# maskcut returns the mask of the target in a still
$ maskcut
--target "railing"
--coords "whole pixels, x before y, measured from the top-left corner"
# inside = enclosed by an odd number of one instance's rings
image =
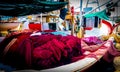
[[[111,0],[109,0],[109,1],[101,5],[90,11],[82,15],[84,16],[86,14],[92,13],[93,12],[97,9],[110,3],[111,2],[113,1]],[[117,3],[120,2],[120,0],[115,1],[117,2],[113,2],[115,3],[109,6],[104,9],[102,10],[104,10],[113,6]]]

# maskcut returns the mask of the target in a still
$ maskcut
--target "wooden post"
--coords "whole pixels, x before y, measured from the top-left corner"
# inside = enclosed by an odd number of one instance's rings
[[[74,17],[75,16],[71,15],[70,5],[70,1],[68,0],[67,0],[68,2],[68,6],[67,4],[68,11],[66,16],[66,20],[69,20],[72,25],[71,24],[72,28],[71,31],[71,35],[74,35]]]

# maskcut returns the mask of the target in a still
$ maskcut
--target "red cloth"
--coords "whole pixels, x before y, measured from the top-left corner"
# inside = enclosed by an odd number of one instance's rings
[[[37,45],[33,52],[33,54],[36,60],[36,64],[41,67],[44,68],[48,68],[61,65],[62,64],[68,63],[72,62],[73,57],[82,56],[81,45],[80,39],[76,37],[70,36],[53,35],[48,35],[50,34],[46,35],[41,35],[39,38],[39,40],[43,40],[41,41],[42,44],[37,47]],[[69,62],[62,61],[63,59],[68,61]],[[41,39],[45,39],[45,42],[44,40]],[[46,52],[48,53],[43,53]],[[36,43],[38,43],[37,41]],[[41,54],[42,53],[44,54]]]
[[[117,50],[114,46],[112,41],[110,41],[110,46],[108,46],[108,50],[104,56],[102,57],[108,62],[112,62],[114,58],[114,57],[119,56],[120,56],[120,51],[117,51]]]
[[[42,32],[55,32],[55,30],[45,30]]]
[[[89,45],[83,41],[81,41],[81,45],[83,50],[89,51],[93,52],[99,49],[101,45],[101,44]]]
[[[29,29],[42,31],[42,27],[40,23],[30,23],[29,25]]]
[[[67,56],[67,52],[63,49],[65,48],[63,43],[57,40],[58,39],[54,39],[50,41],[49,41],[45,44],[41,46],[34,49],[33,54],[35,58],[36,59],[38,60],[39,59],[38,63],[37,61],[37,64],[40,63],[39,65],[42,65],[42,67],[49,67],[53,66],[53,62],[55,64],[58,62],[60,62],[62,56],[63,58],[63,56],[66,57]]]
[[[2,46],[4,49],[7,45],[9,41],[10,42],[13,38],[17,38],[16,42],[9,48],[9,50],[5,56],[2,55],[2,52],[1,53],[0,61],[1,61],[6,64],[9,65],[11,65],[13,67],[19,67],[24,68],[27,64],[28,68],[31,62],[30,63],[31,58],[30,60],[30,55],[29,57],[25,56],[25,55],[25,53],[28,54],[28,52],[24,52],[29,50],[26,50],[30,48],[26,47],[28,48],[26,49],[23,44],[25,41],[25,39],[27,39],[31,33],[32,32],[24,32],[22,33],[16,34],[9,36],[6,38],[4,38],[6,39],[1,42],[3,43],[0,43],[0,48]],[[28,61],[25,63],[25,57],[26,57],[27,60],[29,60],[29,61]],[[5,44],[3,47],[2,44]],[[26,45],[28,45],[27,43]],[[2,51],[4,50],[0,50]]]
[[[8,64],[8,65],[12,65],[13,67],[17,67],[18,69],[23,68],[21,69],[26,68],[33,68],[37,69],[35,68],[41,69],[54,67],[65,64],[70,63],[71,63],[73,58],[75,57],[82,56],[81,43],[79,38],[72,36],[68,36],[54,35],[48,34],[37,36],[29,36],[31,35],[26,33],[22,33],[20,34],[18,35],[20,36],[16,36],[12,37],[18,38],[16,42],[11,46],[9,51],[8,52],[4,57],[0,57],[0,61],[2,58],[2,62]],[[10,37],[11,39],[11,36],[4,40],[5,43]]]
[[[86,27],[83,29],[88,30],[92,30],[94,28],[90,27]]]
[[[97,54],[102,54],[102,52],[96,53],[94,53],[98,48],[93,49],[92,52],[94,52],[87,55],[83,55],[83,51],[84,52],[81,48],[81,39],[78,38],[73,36],[68,36],[54,35],[48,34],[37,36],[30,36],[31,33],[22,33],[18,35],[14,35],[7,38],[2,42],[1,41],[0,48],[0,52],[2,52],[4,47],[9,43],[11,39],[16,38],[18,38],[16,42],[12,45],[6,56],[3,57],[2,58],[0,54],[0,61],[4,62],[6,64],[14,66],[12,67],[23,68],[28,68],[37,69],[35,68],[41,69],[54,67],[66,64],[77,61],[85,57],[93,57],[97,59]],[[96,45],[102,43],[102,46],[100,46],[101,49],[108,48],[108,50],[106,54],[104,55],[104,59],[109,62],[111,62],[115,56],[119,56],[120,54],[114,47],[112,42],[108,41],[103,43],[103,42],[96,37],[90,37],[82,39],[88,46],[92,45]],[[110,46],[106,46],[106,43],[108,42]],[[3,43],[6,42],[8,43]]]

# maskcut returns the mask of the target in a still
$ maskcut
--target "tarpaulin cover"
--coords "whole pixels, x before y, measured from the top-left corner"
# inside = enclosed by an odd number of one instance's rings
[[[109,18],[106,13],[106,10],[103,10],[98,12],[86,14],[83,16],[87,18],[91,17],[95,17],[96,16],[100,18],[105,20],[109,20]]]
[[[47,1],[43,0],[45,1],[41,0],[0,0],[0,15],[11,16],[21,16],[33,14],[36,14],[48,12],[59,9],[65,6],[68,2],[63,2],[51,1]]]

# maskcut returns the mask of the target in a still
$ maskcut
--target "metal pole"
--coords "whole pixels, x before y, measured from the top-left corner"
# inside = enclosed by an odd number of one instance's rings
[[[83,17],[85,14],[88,14],[101,7],[111,2],[111,0],[103,4],[98,7],[97,7],[94,9],[84,14],[83,13]],[[118,0],[118,1],[119,1],[120,0]]]
[[[87,0],[86,9],[88,6],[89,0]]]
[[[100,1],[96,0],[97,1],[97,5],[100,12],[99,2]]]
[[[40,18],[41,30],[43,31],[42,25],[43,27],[42,18],[42,13],[40,14],[41,20]]]
[[[42,23],[42,12],[40,15],[41,19],[40,17],[40,23]]]
[[[80,22],[79,26],[82,26],[82,0],[80,0]]]

